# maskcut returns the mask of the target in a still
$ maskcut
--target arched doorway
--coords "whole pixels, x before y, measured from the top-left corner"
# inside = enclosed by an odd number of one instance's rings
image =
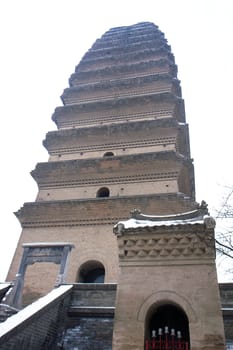
[[[105,274],[105,270],[104,265],[97,261],[88,261],[81,266],[78,273],[77,280],[80,283],[104,283]]]
[[[147,316],[145,326],[145,350],[169,350],[167,349],[175,350],[180,349],[184,350],[188,350],[190,342],[189,335],[189,324],[188,319],[184,311],[179,307],[175,305],[171,304],[162,304],[164,305],[155,306],[150,309]]]

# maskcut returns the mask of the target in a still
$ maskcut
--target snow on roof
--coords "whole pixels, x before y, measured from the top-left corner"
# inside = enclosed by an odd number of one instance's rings
[[[203,218],[201,217],[199,218],[190,219],[176,220],[163,220],[159,221],[143,220],[134,219],[132,218],[128,220],[119,222],[118,224],[123,224],[125,228],[125,229],[132,228],[146,227],[165,226],[177,225],[198,224],[203,224],[204,222]]]
[[[34,243],[25,243],[21,246],[26,247],[50,247],[57,246],[55,247],[64,246],[68,246],[66,245],[74,247],[73,243],[67,242],[36,242]]]
[[[0,324],[0,337],[4,336],[6,334],[16,327],[23,323],[23,322],[31,317],[40,310],[61,296],[68,291],[72,289],[73,285],[63,285],[53,290],[45,296],[39,299],[14,315],[8,318],[5,322],[1,323]]]
[[[145,228],[149,228],[165,226],[170,227],[168,226],[190,225],[204,225],[208,228],[214,228],[215,226],[215,221],[212,217],[208,215],[203,215],[205,216],[193,217],[195,218],[181,219],[175,219],[175,215],[173,220],[143,220],[132,218],[125,221],[121,221],[117,223],[114,227],[114,232],[121,233],[122,231],[136,229]]]
[[[10,287],[12,284],[10,283],[0,283],[0,291]]]

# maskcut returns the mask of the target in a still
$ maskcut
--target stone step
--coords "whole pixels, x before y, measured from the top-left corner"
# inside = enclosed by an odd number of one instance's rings
[[[90,307],[84,306],[82,307],[70,307],[68,311],[68,315],[70,316],[83,317],[81,316],[88,317],[110,317],[114,317],[115,309],[115,307]]]
[[[73,285],[72,293],[65,323],[64,331],[61,338],[57,340],[57,346],[59,346],[65,350],[72,350],[76,349],[83,350],[112,350],[112,344],[113,322],[114,319],[116,290],[116,284],[92,284],[78,283]]]

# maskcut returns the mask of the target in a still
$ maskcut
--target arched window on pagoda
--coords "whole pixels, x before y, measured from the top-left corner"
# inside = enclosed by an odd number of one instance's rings
[[[105,155],[102,156],[106,157],[109,157],[114,156],[114,153],[109,151],[103,154]]]
[[[86,262],[82,265],[81,266],[78,272],[77,281],[77,282],[82,283],[104,283],[105,273],[105,269],[102,263],[98,262],[100,261],[91,260]]]
[[[162,305],[156,306],[150,309],[147,316],[145,326],[145,350],[189,350],[190,346],[189,331],[189,324],[187,316],[181,308],[176,306],[172,304],[166,304]]]
[[[104,197],[109,197],[110,193],[109,189],[107,187],[104,187],[100,188],[97,192],[96,196],[97,198]]]

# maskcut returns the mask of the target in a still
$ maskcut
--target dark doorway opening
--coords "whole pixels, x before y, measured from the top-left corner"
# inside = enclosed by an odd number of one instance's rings
[[[114,153],[109,151],[103,154],[105,155],[102,156],[106,157],[109,157],[114,156]]]
[[[103,265],[100,262],[96,261],[89,261],[85,263],[80,267],[78,275],[78,282],[83,283],[104,283],[105,273],[105,269]]]
[[[109,189],[107,187],[104,187],[100,188],[97,192],[96,198],[97,196],[97,198],[104,197],[109,197],[110,193]]]
[[[147,317],[145,331],[145,349],[148,350],[152,349],[155,344],[159,346],[160,350],[166,350],[166,346],[170,347],[172,343],[177,344],[182,342],[182,346],[185,350],[189,349],[190,340],[189,335],[189,324],[187,316],[181,308],[176,306],[172,304],[166,304],[156,307],[152,308],[149,312]],[[172,348],[176,349],[175,344]],[[159,344],[159,340],[162,342]],[[153,341],[156,343],[153,345]],[[158,349],[155,346],[154,349]]]

